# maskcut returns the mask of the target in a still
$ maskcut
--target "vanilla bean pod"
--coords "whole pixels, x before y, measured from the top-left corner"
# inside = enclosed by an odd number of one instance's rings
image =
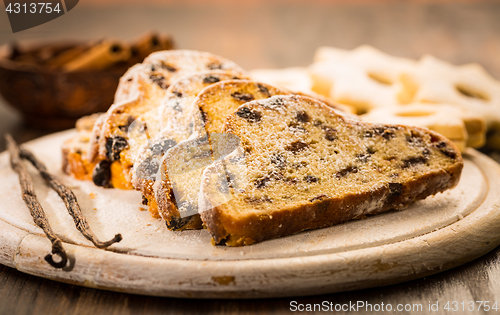
[[[79,206],[76,197],[72,191],[58,180],[57,178],[48,172],[44,164],[35,157],[33,153],[22,147],[20,149],[20,155],[22,158],[27,160],[38,170],[42,177],[51,188],[56,191],[63,201],[64,201],[65,205],[74,221],[77,228],[82,234],[98,248],[106,248],[113,244],[122,240],[121,234],[116,234],[113,239],[105,242],[100,242],[92,231]]]
[[[41,205],[38,201],[35,193],[32,179],[26,169],[21,160],[19,148],[11,136],[8,133],[5,137],[7,143],[7,147],[10,154],[10,162],[14,171],[18,174],[22,192],[22,197],[29,209],[31,215],[36,225],[42,229],[52,244],[52,254],[45,255],[45,260],[52,266],[55,268],[62,268],[66,266],[67,262],[67,254],[62,246],[62,242],[55,234],[51,228]],[[61,258],[61,262],[54,262],[52,255],[57,255]]]

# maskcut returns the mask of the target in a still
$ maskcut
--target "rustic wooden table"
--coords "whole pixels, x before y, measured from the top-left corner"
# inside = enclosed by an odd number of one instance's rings
[[[15,40],[118,37],[129,40],[150,29],[173,34],[179,47],[209,51],[231,59],[248,69],[270,67],[304,66],[310,64],[315,49],[322,44],[351,49],[362,44],[369,44],[394,55],[416,58],[428,53],[457,64],[469,62],[480,62],[496,79],[500,78],[500,1],[495,1],[351,1],[238,1],[220,0],[214,3],[195,1],[161,3],[157,1],[146,6],[141,2],[115,0],[104,4],[97,0],[89,0],[81,3],[68,14],[44,25],[12,35],[5,13],[0,13],[0,45]],[[260,300],[189,300],[138,296],[79,287],[34,277],[0,265],[0,314],[49,314],[210,313],[222,314],[237,313],[290,313],[292,300],[302,304],[313,303],[356,304],[359,300],[374,305],[401,304],[412,310],[399,312],[408,314],[429,313],[429,304],[439,303],[439,310],[435,314],[449,313],[442,308],[448,302],[458,302],[481,301],[500,302],[500,248],[464,266],[422,279],[386,287],[322,296]],[[0,132],[13,134],[20,143],[50,133],[23,125],[21,116],[0,99]],[[5,148],[3,137],[0,141],[0,151]],[[358,313],[368,313],[363,307]],[[475,311],[470,313],[490,313],[485,311]],[[498,158],[498,152],[490,155]]]

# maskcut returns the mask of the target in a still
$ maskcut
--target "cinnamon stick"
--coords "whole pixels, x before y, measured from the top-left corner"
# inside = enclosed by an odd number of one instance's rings
[[[103,40],[79,55],[62,65],[62,69],[66,71],[93,71],[105,69],[118,62],[128,60],[131,55],[130,47],[125,43],[115,40]]]

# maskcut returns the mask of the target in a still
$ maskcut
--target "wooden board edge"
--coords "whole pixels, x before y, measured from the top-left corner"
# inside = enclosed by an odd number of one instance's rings
[[[470,151],[471,159],[479,166],[488,182],[490,190],[481,206],[466,217],[451,225],[434,232],[400,242],[381,246],[338,253],[302,257],[236,261],[202,261],[166,259],[136,256],[65,244],[72,263],[64,270],[55,270],[42,259],[50,250],[50,242],[42,236],[24,235],[15,256],[15,267],[23,272],[55,280],[94,288],[148,295],[193,298],[251,298],[297,296],[338,292],[398,283],[440,272],[461,265],[489,252],[500,244],[500,168],[495,162],[474,151]]]
[[[15,262],[15,257],[18,251],[19,246],[23,240],[29,233],[25,231],[13,226],[6,222],[0,219],[0,231],[3,231],[0,234],[0,264],[2,264],[16,269]]]

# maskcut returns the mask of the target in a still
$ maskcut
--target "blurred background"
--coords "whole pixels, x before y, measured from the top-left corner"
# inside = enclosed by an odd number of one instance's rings
[[[0,44],[23,40],[74,39],[86,40],[109,37],[133,39],[150,30],[169,33],[173,35],[179,48],[203,50],[212,52],[233,60],[246,69],[270,67],[304,66],[311,63],[314,50],[321,45],[329,45],[350,50],[362,44],[369,44],[390,54],[414,58],[429,53],[453,63],[479,62],[498,78],[500,74],[500,1],[463,0],[435,1],[341,0],[238,0],[199,1],[189,0],[180,1],[100,0],[81,0],[75,9],[52,21],[28,30],[12,34],[5,12],[0,13]]]
[[[171,34],[177,48],[207,51],[229,58],[248,70],[256,68],[278,68],[310,65],[316,48],[323,45],[352,49],[363,44],[369,44],[389,54],[418,59],[424,54],[431,54],[455,64],[474,62],[481,63],[492,76],[500,80],[500,1],[444,1],[332,0],[289,0],[193,1],[81,0],[75,8],[63,16],[37,27],[13,34],[8,21],[6,12],[0,12],[0,45],[11,44],[15,42],[40,42],[56,40],[80,40],[84,41],[108,38],[132,40],[149,31]],[[19,136],[22,141],[44,132],[30,133],[29,128],[23,125],[19,113],[10,107],[4,99],[0,99],[0,132],[22,130]]]

